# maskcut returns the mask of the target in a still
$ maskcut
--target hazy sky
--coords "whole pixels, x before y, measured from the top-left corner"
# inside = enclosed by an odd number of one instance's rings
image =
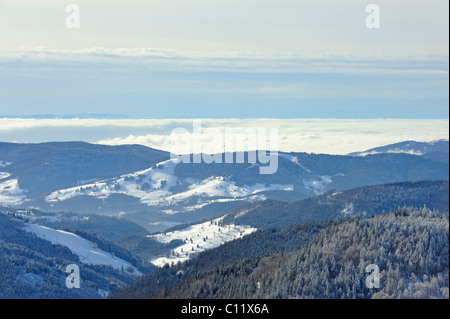
[[[92,47],[120,48],[144,47],[206,52],[225,51],[276,51],[309,54],[322,54],[327,52],[361,54],[448,54],[448,0],[379,0],[375,1],[347,0],[146,0],[79,0],[69,1],[47,0],[0,0],[0,47],[41,46],[63,49],[78,49]],[[371,3],[376,3],[380,8],[380,30],[367,29],[365,23],[367,15],[364,8]],[[64,10],[69,3],[77,4],[80,9],[80,29],[68,30],[64,24],[68,14]]]
[[[0,115],[99,113],[121,114],[137,118],[412,118],[448,119],[448,44],[448,0],[363,1],[359,0],[210,0],[102,1],[90,0],[68,1],[0,0]],[[380,10],[380,29],[367,29],[365,22],[368,15],[365,10],[369,3],[378,3]],[[66,28],[66,5],[76,3],[80,9],[80,29]]]

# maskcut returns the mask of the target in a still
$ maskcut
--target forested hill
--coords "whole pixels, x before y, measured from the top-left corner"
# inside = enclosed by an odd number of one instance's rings
[[[405,182],[361,187],[344,191],[330,191],[322,195],[295,202],[288,203],[279,201],[263,201],[242,205],[234,208],[230,214],[224,218],[224,222],[239,225],[248,225],[260,229],[275,227],[282,227],[296,223],[326,220],[345,217],[367,216],[373,214],[380,214],[384,211],[388,212],[399,207],[416,207],[421,208],[425,206],[431,209],[436,209],[443,213],[449,211],[449,185],[448,181],[431,181]]]
[[[171,267],[167,265],[154,271],[143,277],[128,287],[112,292],[109,298],[143,298],[154,295],[161,291],[165,291],[178,284],[183,281],[189,281],[192,277],[205,272],[212,271],[216,267],[234,262],[243,259],[288,252],[299,249],[309,242],[313,237],[326,227],[336,221],[325,221],[323,222],[306,223],[294,225],[283,228],[273,228],[255,232],[241,238],[227,242],[216,248],[204,251],[195,258],[183,263],[179,263]]]
[[[349,219],[306,223],[258,231],[240,239],[229,242],[215,249],[201,253],[198,257],[184,264],[160,268],[127,287],[113,292],[109,298],[390,298],[448,298],[449,276],[449,230],[448,215],[426,209],[401,208],[391,213]],[[377,264],[381,273],[380,289],[368,289],[365,285],[366,274],[364,268],[371,264]]]
[[[292,252],[253,258],[247,258],[217,267],[213,271],[200,272],[178,286],[151,296],[165,298],[449,298],[449,216],[426,209],[400,209],[393,213],[378,215],[368,218],[356,218],[334,223],[327,227],[300,249]],[[380,269],[380,288],[366,286],[366,266],[373,264]]]
[[[55,299],[104,298],[109,292],[120,287],[124,287],[135,281],[140,276],[125,269],[115,269],[111,265],[100,262],[94,262],[95,257],[111,255],[114,261],[120,262],[122,258],[126,258],[136,265],[141,266],[141,259],[133,254],[118,246],[93,234],[83,231],[77,231],[78,234],[88,238],[89,242],[80,236],[79,241],[75,234],[56,230],[32,223],[13,211],[0,209],[0,299],[8,298]],[[73,263],[79,267],[81,284],[79,289],[67,289],[66,284],[67,274],[66,267]],[[55,244],[49,239],[42,238],[29,230],[31,229],[45,231],[58,234],[61,244]],[[91,243],[92,254],[88,257],[78,255],[81,246],[77,246],[82,241]],[[64,238],[70,237],[73,242],[73,246],[66,246]],[[147,267],[144,271],[151,271],[155,267]]]

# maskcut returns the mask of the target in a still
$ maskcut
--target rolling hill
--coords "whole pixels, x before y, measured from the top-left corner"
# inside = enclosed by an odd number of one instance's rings
[[[21,208],[34,208],[52,212],[64,211],[115,216],[120,216],[140,225],[150,232],[160,232],[175,225],[197,222],[220,217],[238,205],[267,199],[290,202],[321,195],[330,190],[340,191],[362,186],[411,181],[430,180],[448,180],[449,170],[448,164],[421,156],[402,153],[384,153],[362,156],[345,156],[299,153],[279,153],[277,158],[278,168],[274,174],[260,174],[259,168],[265,165],[258,161],[254,163],[177,163],[168,153],[136,145],[108,146],[74,142],[62,143],[22,144],[0,143],[0,200],[3,205]],[[246,152],[243,158],[249,158]]]
[[[32,222],[23,216],[23,212],[0,209],[0,265],[0,298],[5,299],[13,298],[38,299],[95,299],[104,298],[112,291],[120,287],[125,287],[138,279],[143,274],[141,270],[147,273],[155,269],[151,265],[147,265],[137,256],[112,243],[93,234],[60,230],[46,227]],[[66,286],[66,279],[68,275],[66,267],[73,264],[79,266],[80,276],[80,287],[71,289]]]

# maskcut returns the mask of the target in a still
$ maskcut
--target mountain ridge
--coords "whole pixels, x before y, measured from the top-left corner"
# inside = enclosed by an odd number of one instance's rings
[[[386,153],[405,153],[417,155],[426,155],[430,153],[440,153],[449,154],[449,139],[440,139],[429,142],[419,142],[411,140],[401,142],[378,147],[372,148],[365,151],[359,152],[354,152],[347,155],[354,156],[363,156],[371,154]]]
[[[341,190],[351,189],[359,186],[408,181],[448,179],[449,165],[416,155],[389,153],[361,156],[355,156],[297,153],[279,153],[277,171],[270,175],[259,174],[260,163],[201,163],[197,164],[177,163],[165,152],[138,145],[108,146],[78,142],[56,142],[55,143],[25,144],[0,143],[0,201],[9,205],[26,208],[37,208],[49,212],[68,211],[95,214],[119,215],[143,226],[150,232],[164,231],[166,225],[181,224],[219,217],[234,207],[243,203],[269,199],[285,201],[294,201],[320,195],[332,189]]]

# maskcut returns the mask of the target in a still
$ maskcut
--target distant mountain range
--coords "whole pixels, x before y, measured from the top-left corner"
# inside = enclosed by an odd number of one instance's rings
[[[284,227],[292,224],[365,216],[387,212],[403,207],[425,207],[445,213],[449,213],[449,181],[420,181],[418,182],[407,182],[358,187],[353,189],[342,191],[330,191],[324,194],[295,202],[265,201],[242,205],[234,208],[223,220],[223,224],[246,225],[260,229],[275,227]]]
[[[374,148],[361,152],[350,153],[349,155],[354,156],[363,156],[384,153],[404,153],[423,156],[430,159],[444,162],[449,163],[449,141],[442,139],[430,142],[426,142],[406,141],[375,148]]]
[[[259,230],[287,227],[293,225],[377,215],[405,207],[427,208],[438,211],[442,214],[449,214],[449,181],[421,181],[419,182],[407,182],[359,187],[354,189],[337,192],[331,191],[321,195],[290,203],[281,201],[267,200],[239,205],[226,213],[223,217],[200,223],[194,223],[174,227],[154,236],[139,236],[125,237],[120,240],[120,243],[136,253],[145,253],[158,266],[185,261],[200,254],[207,249],[215,248],[230,240],[240,238]],[[173,243],[159,250],[159,256],[150,255],[155,246],[149,245],[147,250],[135,248],[148,245],[149,237],[162,243]]]
[[[76,114],[69,114],[63,115],[47,114],[25,115],[1,115],[0,113],[0,118],[11,118],[32,119],[77,119],[75,118],[84,119],[126,119],[131,117],[119,114],[101,113],[78,113]]]
[[[178,163],[166,152],[138,145],[109,146],[75,142],[31,144],[0,143],[0,298],[81,298],[206,297],[260,297],[281,298],[330,296],[335,298],[401,296],[448,297],[448,247],[449,163],[429,154],[445,154],[445,140],[443,149],[427,147],[423,155],[410,154],[412,142],[393,147],[387,146],[373,154],[356,154],[345,156],[299,153],[279,153],[277,173],[269,175],[260,174],[261,162],[233,164]],[[398,281],[378,293],[364,291],[359,276],[366,262],[381,261],[373,257],[386,251],[389,247],[385,273]],[[65,286],[65,267],[70,264],[80,265],[84,289],[68,290]],[[312,283],[319,280],[330,282],[326,291],[314,291]],[[433,247],[424,245],[421,237],[430,231]],[[245,283],[246,288],[230,283],[223,285],[229,278]],[[325,250],[320,249],[330,239],[334,244]],[[277,282],[269,279],[274,271],[281,281]],[[399,276],[395,264],[400,263],[403,274]],[[297,280],[292,286],[286,278]],[[255,290],[259,284],[266,292]]]
[[[171,159],[169,153],[138,145],[109,146],[75,142],[60,142],[58,143],[26,144],[0,143],[0,201],[3,205],[27,208],[36,208],[46,211],[64,211],[121,216],[142,226],[150,232],[159,232],[179,224],[192,223],[219,217],[237,205],[268,199],[292,202],[319,195],[331,190],[340,191],[367,185],[374,185],[398,182],[428,180],[448,180],[449,172],[448,163],[421,156],[389,151],[392,147],[386,147],[384,153],[362,156],[345,156],[299,153],[280,153],[278,157],[278,168],[275,174],[269,175],[258,174],[261,163],[208,164],[204,163],[195,164],[177,163]],[[434,142],[435,148],[427,148],[443,150],[445,142]],[[404,150],[411,142],[404,142]]]

